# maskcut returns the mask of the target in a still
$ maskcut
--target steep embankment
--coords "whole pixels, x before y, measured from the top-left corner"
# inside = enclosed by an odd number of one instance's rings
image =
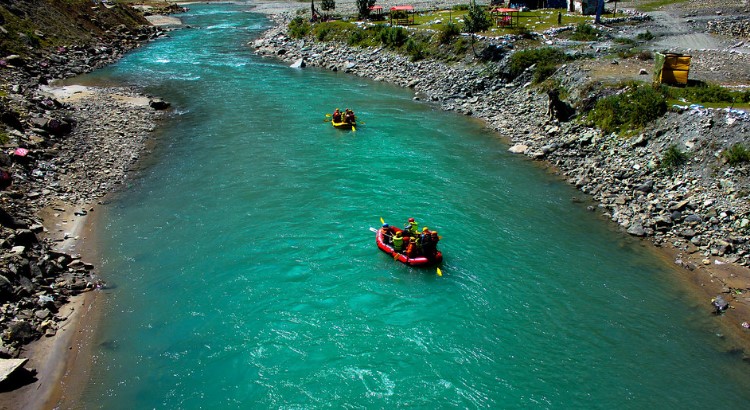
[[[115,38],[118,32],[135,29],[147,23],[142,15],[130,7],[114,3],[106,5],[88,0],[69,0],[63,1],[41,0],[30,0],[18,1],[11,0],[0,3],[0,24],[3,28],[0,38],[0,48],[5,56],[12,53],[27,57],[38,54],[57,46],[86,45],[94,43],[106,38]]]

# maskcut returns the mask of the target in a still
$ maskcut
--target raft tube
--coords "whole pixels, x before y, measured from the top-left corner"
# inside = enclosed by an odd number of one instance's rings
[[[385,243],[383,239],[383,234],[382,229],[377,229],[376,234],[376,242],[379,249],[393,257],[394,259],[411,266],[426,266],[438,264],[442,262],[442,254],[438,249],[434,257],[421,256],[410,258],[403,253],[396,252],[392,246]],[[395,227],[391,227],[391,232],[394,234],[401,231],[401,229]]]
[[[353,128],[352,127],[356,126],[356,121],[355,123],[339,122],[335,122],[331,119],[331,123],[334,128],[351,130]]]

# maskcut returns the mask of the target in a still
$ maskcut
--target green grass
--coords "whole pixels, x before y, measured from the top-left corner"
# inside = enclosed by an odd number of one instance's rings
[[[724,108],[728,107],[743,108],[750,106],[750,90],[736,91],[719,85],[702,83],[698,83],[682,87],[675,87],[664,85],[661,86],[661,90],[668,100],[670,104],[676,104],[680,105],[689,104],[699,104],[713,108]]]
[[[566,60],[566,56],[564,52],[558,49],[549,47],[543,47],[517,51],[510,58],[508,70],[511,77],[515,78],[528,68],[535,64],[534,79],[534,83],[541,83],[555,71],[557,66]]]

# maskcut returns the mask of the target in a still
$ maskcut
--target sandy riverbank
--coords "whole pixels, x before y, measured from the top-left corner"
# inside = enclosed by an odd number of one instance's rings
[[[43,93],[66,105],[74,116],[86,115],[78,119],[78,125],[60,149],[70,155],[69,171],[61,174],[59,184],[80,191],[74,198],[90,198],[85,202],[56,199],[37,213],[45,229],[40,238],[50,244],[53,251],[79,256],[85,262],[99,261],[96,251],[97,240],[92,237],[102,198],[117,189],[150,144],[150,135],[160,114],[149,106],[150,97],[119,88],[99,88],[73,85],[61,87],[44,87]],[[100,292],[94,285],[89,290],[70,298],[57,315],[60,319],[55,333],[41,338],[25,347],[22,355],[30,359],[25,367],[37,373],[21,381],[21,387],[0,394],[0,409],[31,409],[56,407],[60,402],[76,395],[81,389],[90,364],[89,347],[98,319],[99,310],[94,307]]]

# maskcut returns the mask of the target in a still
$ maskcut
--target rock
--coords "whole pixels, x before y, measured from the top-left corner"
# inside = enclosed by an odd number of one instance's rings
[[[642,225],[640,224],[633,224],[627,229],[627,233],[634,236],[641,237],[646,236],[646,231]]]
[[[158,99],[151,99],[149,102],[149,106],[154,109],[157,110],[164,110],[168,109],[171,105],[171,104],[161,99],[156,98]]]
[[[508,149],[509,152],[517,154],[524,154],[528,151],[529,147],[527,145],[521,144],[516,144]]]
[[[12,343],[18,343],[25,344],[37,339],[39,335],[33,328],[29,322],[25,321],[16,321],[10,323],[6,333],[3,338],[5,340]]]
[[[651,193],[654,185],[654,181],[652,180],[648,180],[643,183],[635,188],[635,191],[646,193]]]
[[[303,68],[307,65],[304,59],[305,58],[300,58],[290,65],[291,68]]]

